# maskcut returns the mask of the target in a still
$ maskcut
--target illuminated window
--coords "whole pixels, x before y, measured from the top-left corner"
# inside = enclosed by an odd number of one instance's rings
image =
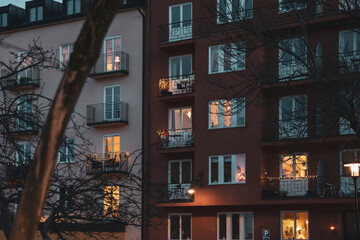
[[[119,186],[106,186],[104,189],[104,216],[107,218],[118,218],[119,216]]]
[[[218,233],[217,240],[253,240],[253,213],[218,213]]]
[[[111,135],[107,136],[104,136],[104,152],[107,160],[108,159],[114,159],[119,160],[120,158],[120,136],[118,135]]]
[[[171,214],[169,215],[168,232],[169,232],[168,237],[169,240],[191,240],[191,215],[189,214]]]
[[[76,14],[81,12],[81,0],[68,0],[67,3],[67,15]]]
[[[209,73],[217,73],[245,70],[245,44],[240,42],[241,43],[233,43],[224,45],[210,46],[209,49]]]
[[[209,161],[209,184],[216,184],[239,183],[246,183],[245,166],[245,154],[238,154],[236,155],[226,155],[210,156]]]
[[[308,212],[304,212],[293,211],[289,212],[281,212],[282,230],[281,234],[282,236],[281,240],[292,239],[305,239],[305,240],[309,239],[309,231],[308,222],[309,224],[308,217]]]
[[[36,7],[30,8],[30,22],[38,21],[43,20],[43,6],[40,6]]]
[[[73,162],[74,160],[74,139],[70,138],[66,138],[63,142],[62,146],[60,146],[58,157],[58,162],[61,163],[66,163]]]
[[[210,101],[209,106],[209,128],[217,128],[234,127],[238,127],[245,126],[245,98],[240,98],[242,99],[222,100]]]
[[[181,108],[171,109],[169,111],[169,129],[188,129],[192,128],[192,114],[191,107],[183,107],[185,108]]]
[[[223,23],[237,21],[244,19],[252,18],[253,13],[252,12],[253,4],[252,0],[218,0],[218,15],[217,22],[219,23]]]
[[[293,179],[299,178],[303,178],[307,177],[307,165],[308,167],[307,159],[307,155],[285,155],[283,156],[282,157],[282,164],[281,162],[282,176],[284,178],[295,178]]]
[[[69,45],[64,45],[60,46],[60,68],[62,69],[66,67],[69,61],[71,53],[73,52],[73,44],[67,44]]]
[[[8,25],[8,14],[6,13],[1,13],[0,16],[0,27],[7,27]]]
[[[104,39],[104,51],[105,63],[104,70],[107,71],[115,71],[120,70],[121,62],[121,39],[120,35],[115,37],[108,37]]]

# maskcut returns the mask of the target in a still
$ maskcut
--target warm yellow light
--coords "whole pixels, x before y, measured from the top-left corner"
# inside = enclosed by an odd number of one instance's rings
[[[360,163],[347,163],[349,164],[344,164],[344,167],[350,167],[351,169],[351,176],[355,177],[359,177],[360,175],[359,169]]]
[[[187,192],[189,195],[193,195],[195,193],[195,189],[193,188],[189,188]]]
[[[306,221],[306,225],[307,224],[310,222]]]
[[[335,230],[335,227],[334,226],[330,226],[330,230],[333,231]]]
[[[189,119],[190,119],[192,115],[191,111],[188,111],[186,114]]]
[[[119,63],[120,61],[120,57],[119,56],[115,56],[115,60],[114,61],[115,63]]]

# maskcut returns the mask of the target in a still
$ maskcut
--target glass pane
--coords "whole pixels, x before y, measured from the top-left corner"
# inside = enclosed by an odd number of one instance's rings
[[[176,7],[171,7],[171,23],[172,23],[171,27],[174,28],[179,28],[180,26],[180,6],[174,6]]]
[[[236,155],[236,161],[237,165],[236,174],[236,182],[241,182],[245,183],[246,179],[245,172],[245,159],[244,155]]]
[[[224,182],[229,182],[233,181],[231,179],[231,156],[225,156],[224,159]]]
[[[191,4],[187,4],[183,6],[183,17],[182,22],[183,20],[183,26],[190,26],[191,24],[192,17],[191,8]]]
[[[296,119],[304,119],[306,116],[306,108],[307,110],[306,101],[307,103],[306,98],[305,96],[299,96],[295,97],[295,115]]]
[[[120,146],[120,136],[113,136],[113,148],[112,150],[113,154],[116,154],[116,158],[119,158]],[[115,157],[114,155],[113,158]]]
[[[218,48],[216,45],[215,47],[211,47],[210,49],[211,57],[211,61],[210,72],[215,73],[213,72],[218,72],[219,70],[218,65],[219,67],[219,53]]]
[[[104,189],[104,216],[107,217],[111,217],[111,186],[106,186]]]
[[[344,53],[348,53],[354,51],[354,46],[353,42],[354,32],[345,32],[341,35],[343,35],[343,42],[342,44]],[[345,55],[349,55],[351,54],[347,54]]]
[[[188,57],[183,57],[182,60],[182,75],[188,75],[192,74],[192,56],[186,56]]]
[[[240,4],[240,0],[232,0],[231,13],[232,18],[233,20],[237,20],[240,19],[240,9],[241,11]]]
[[[292,178],[294,176],[293,171],[293,162],[294,164],[293,157],[291,156],[283,156],[282,159],[282,177],[285,178]]]
[[[305,178],[307,175],[307,156],[305,155],[297,155],[295,160],[296,162],[296,177],[299,178]]]
[[[119,211],[118,213],[119,209],[119,186],[112,186],[112,191],[113,189],[112,196],[112,217],[117,217],[115,218],[119,217]]]
[[[293,105],[292,98],[288,97],[284,97],[280,99],[280,109],[279,109],[281,113],[281,120],[288,120],[292,119]]]
[[[215,102],[211,102],[210,105],[210,127],[218,127],[218,103],[217,101]]]
[[[182,181],[183,185],[185,183],[190,183],[191,181],[191,162],[182,162]]]
[[[281,64],[285,65],[289,65],[293,63],[291,61],[293,57],[292,54],[292,41],[290,40],[286,41],[285,41],[280,44],[280,58]]]
[[[287,213],[283,213],[282,226],[282,235],[283,239],[294,239],[295,235],[294,217],[294,213],[292,212],[285,212]]]
[[[172,110],[172,124],[171,129],[180,129],[180,110],[178,109],[176,110]]]
[[[187,239],[191,239],[191,216],[189,215],[182,215],[182,238],[183,240]]]
[[[296,215],[296,239],[308,239],[308,213],[306,212],[297,212]]]
[[[7,17],[8,17],[7,13],[3,13],[2,16],[1,22],[2,20],[1,24],[3,24],[0,26],[5,27],[7,26]]]
[[[42,20],[43,18],[43,7],[41,6],[37,8],[37,20]]]
[[[170,66],[171,64],[170,69],[170,76],[180,76],[180,58],[172,58],[170,61]]]
[[[187,109],[182,109],[182,129],[188,129],[192,128],[192,115],[191,108],[185,108]]]
[[[239,240],[240,238],[240,232],[239,217],[240,217],[239,214],[232,214],[232,240]]]
[[[177,215],[173,216],[170,216],[170,238],[173,239],[180,239],[180,230],[179,232],[180,225],[179,216]]]
[[[81,0],[75,0],[75,13],[80,13],[81,11]]]
[[[171,180],[170,178],[170,183],[173,184],[178,184],[180,183],[179,178],[179,173],[180,169],[179,166],[179,162],[172,162],[170,168],[171,166],[170,176]]]
[[[231,101],[224,101],[223,105],[224,113],[224,127],[230,127],[231,125]]]
[[[227,239],[226,219],[226,214],[219,214],[219,238],[220,240],[225,239]]]
[[[61,55],[61,62],[64,62],[69,60],[69,58],[68,47],[66,46],[64,46],[60,49],[62,50]]]
[[[230,71],[232,70],[231,66],[232,68],[232,54],[231,56],[232,51],[232,47],[229,45],[225,45],[223,48],[224,60],[223,58],[224,71]]]
[[[211,160],[211,183],[218,183],[218,157],[212,157]]]
[[[245,240],[253,240],[253,214],[251,213],[245,213],[244,215],[245,221],[244,219],[245,223],[245,227],[244,231],[245,235]]]
[[[115,38],[114,41],[114,52],[119,52],[121,49],[121,39],[119,38]]]
[[[226,22],[227,18],[226,19],[226,14],[227,0],[219,0],[219,13],[220,15],[219,19],[220,17],[219,21],[222,22]]]
[[[30,8],[30,22],[36,21],[36,8]]]
[[[68,0],[67,5],[67,15],[70,15],[74,13],[73,4],[73,0]]]

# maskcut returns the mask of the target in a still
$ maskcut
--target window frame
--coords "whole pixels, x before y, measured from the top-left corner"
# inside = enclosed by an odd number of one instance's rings
[[[237,184],[246,184],[246,178],[247,180],[246,171],[246,153],[240,153],[236,154],[215,155],[213,155],[209,156],[209,169],[208,173],[209,173],[208,185],[216,185]],[[240,156],[239,155],[243,157],[244,161],[244,181],[241,181],[237,182],[236,179],[236,175],[237,165],[236,167],[237,161],[237,156]],[[225,169],[224,166],[225,161],[225,157],[229,157],[230,156],[231,158],[231,181],[229,182],[224,182]],[[212,176],[211,174],[212,170],[211,168],[212,158],[216,158],[215,157],[217,158],[218,166],[218,173],[217,178],[218,176],[218,181],[216,182],[212,182],[211,180]]]
[[[8,14],[7,12],[4,12],[0,13],[0,26],[1,28],[9,26],[8,25]],[[5,25],[4,23],[4,19],[6,19]]]
[[[70,57],[73,51],[74,43],[70,43],[68,44],[64,44],[59,46],[59,60],[60,64],[59,68],[61,69],[65,69],[70,59]],[[62,50],[65,48],[67,48],[67,51],[68,59],[63,60],[63,55]]]
[[[192,180],[192,160],[190,159],[185,159],[183,160],[169,160],[168,163],[168,185],[177,185],[177,184],[174,183],[174,184],[171,183],[171,164],[174,163],[179,163],[179,181],[178,185],[190,184],[191,184]],[[184,163],[185,162],[189,162],[190,164],[190,182],[188,183],[183,183],[182,176],[182,163]]]
[[[252,240],[254,240],[254,213],[252,212],[218,212],[217,215],[217,240],[223,240],[219,238],[220,230],[220,217],[219,219],[220,214],[226,214],[226,227],[227,239],[231,240],[232,239],[232,215],[235,214],[239,214],[239,231],[240,237],[239,235],[239,240],[245,240],[244,233],[245,218],[245,214],[251,214],[252,216]]]
[[[120,69],[115,69],[115,58],[117,55],[118,52],[120,56],[119,56],[121,60],[121,56],[120,54],[122,50],[122,39],[121,35],[116,35],[118,36],[113,36],[105,37],[103,43],[103,48],[104,60],[103,58],[104,64],[104,72],[110,72],[117,71]],[[107,41],[110,40],[111,40],[111,50],[112,48],[111,54],[112,58],[111,62],[112,66],[112,70],[108,70],[107,67],[108,63],[107,61],[107,57],[109,53],[107,51]],[[117,39],[121,40],[120,41],[120,45],[118,50],[114,48],[116,48],[115,41]]]
[[[121,98],[121,85],[119,84],[115,84],[117,85],[112,85],[104,86],[104,120],[114,121],[116,120],[120,120],[122,116],[121,115],[121,104],[120,106]],[[107,110],[107,104],[109,104],[106,100],[107,95],[106,92],[107,89],[112,89],[112,92],[111,95],[112,96],[111,103],[112,112],[111,110],[112,115],[111,118],[107,118],[107,114],[106,116]],[[119,115],[120,116],[116,117],[116,104],[117,102],[115,100],[115,88],[119,88],[119,100],[118,102],[119,106],[118,112],[119,110]]]
[[[68,163],[73,163],[75,160],[75,139],[73,138],[65,138],[63,141],[63,142],[59,149],[58,156],[58,162],[59,164]],[[64,157],[65,161],[61,161],[62,157]],[[71,146],[72,148],[72,158],[71,155]],[[61,153],[61,152],[63,149],[65,153]],[[67,142],[72,141],[72,143],[69,143]]]
[[[240,98],[233,98],[229,100],[224,99],[214,100],[210,100],[208,104],[209,115],[208,116],[208,129],[222,129],[240,127],[245,127],[246,125],[246,99],[247,98],[244,97]],[[223,109],[224,103],[222,102],[227,101],[231,101],[231,105],[232,107],[232,101],[234,100],[242,102],[241,104],[241,110],[235,110],[235,113],[233,113],[233,108],[231,107],[231,125],[229,126],[224,126],[224,111]],[[218,126],[214,127],[211,126],[211,118],[212,114],[216,114],[211,112],[211,107],[212,103],[214,103],[217,102],[218,110],[217,116],[218,120]],[[238,124],[238,120],[237,122],[238,117],[243,118],[244,118],[244,123],[242,124]],[[240,107],[240,104],[236,103],[236,107],[237,109],[239,105]],[[234,120],[236,120],[236,124],[234,126],[233,124]]]
[[[23,96],[18,98],[17,103],[17,115],[18,113],[16,127],[22,131],[33,130],[35,127],[33,123],[35,114],[34,107],[35,107],[33,101],[35,100],[30,97],[26,96]],[[21,126],[23,124],[26,126]]]
[[[74,193],[75,193],[74,188],[73,186],[59,186],[58,189],[57,199],[59,203],[60,206],[62,206],[62,204],[64,204],[63,206],[68,209],[73,209],[73,205],[75,204],[75,198],[73,197],[69,198],[69,189],[71,189],[71,192]],[[63,203],[61,201],[61,188],[65,189],[64,190],[64,198],[65,198]],[[72,201],[72,203],[68,203]]]
[[[306,180],[308,176],[309,166],[309,162],[308,153],[300,152],[296,153],[282,154],[280,156],[280,165],[279,163],[280,178],[292,180],[305,179],[301,177],[296,177],[296,156],[306,156],[306,167],[305,178]],[[292,158],[293,170],[291,178],[288,178],[284,177],[283,170],[282,172],[283,168],[282,165],[284,161],[282,160],[287,156],[293,157]],[[295,177],[294,175],[295,173]]]
[[[283,6],[286,6],[286,1],[289,1],[287,0],[278,0],[279,7],[278,8],[278,14],[281,14],[291,12],[297,10],[301,10],[306,8],[307,6],[307,5],[305,2],[304,4],[300,3],[293,3],[291,4],[296,4],[296,6],[285,7]]]
[[[169,40],[170,42],[174,41],[178,41],[192,38],[192,30],[193,12],[193,8],[192,1],[188,1],[190,2],[186,2],[172,5],[169,6]],[[178,28],[182,30],[188,26],[184,26],[184,21],[185,23],[184,16],[184,12],[183,8],[187,5],[190,5],[190,12],[191,16],[189,22],[190,20],[190,28],[191,32],[189,33],[181,34],[180,37],[172,37],[172,29],[176,29]],[[180,7],[180,10],[179,15],[180,21],[178,22],[173,22],[172,19],[172,9],[176,7]],[[179,27],[173,27],[173,24],[179,24]]]
[[[106,219],[115,219],[121,217],[119,216],[120,202],[120,185],[112,184],[108,185],[104,185],[104,189],[103,194],[104,194],[103,201],[103,214],[102,216]],[[106,195],[105,194],[105,190],[107,187],[111,187],[111,200],[110,204],[111,212],[109,217],[106,217],[105,212],[105,199]],[[113,203],[115,198],[113,197],[114,193],[113,187],[118,187],[119,192],[118,201],[118,216],[113,216]]]
[[[29,22],[34,22],[44,20],[44,6],[40,5],[41,6],[36,6],[29,8]],[[32,10],[35,9],[35,13],[33,21],[32,19]],[[42,12],[40,19],[40,8]]]
[[[296,213],[307,213],[307,217],[308,217],[307,221],[308,221],[307,225],[308,229],[308,238],[303,240],[310,240],[310,229],[309,225],[310,221],[309,211],[307,210],[293,210],[287,211],[284,210],[280,211],[280,235],[281,239],[279,240],[287,240],[283,238],[283,217],[285,213],[294,213],[294,226],[296,230]],[[295,233],[294,235],[294,239],[296,239],[296,235]],[[294,232],[296,233],[296,231]]]
[[[192,65],[193,63],[192,54],[184,54],[186,55],[182,55],[169,57],[169,77],[175,77],[186,76],[191,75],[193,71],[193,67]],[[172,72],[172,66],[171,61],[174,59],[180,59],[180,75],[174,75]],[[190,60],[190,65],[191,69],[190,74],[184,74],[183,71],[183,67],[182,69],[183,63],[183,59],[186,57],[190,57],[191,61]]]
[[[32,142],[28,142],[25,141],[21,142],[17,142],[16,144],[19,149],[15,151],[15,160],[16,166],[19,166],[23,164],[29,164],[32,158],[34,153],[34,149],[31,143]],[[19,151],[23,151],[24,150],[25,155],[26,155],[30,154],[29,159],[26,159],[27,156],[24,156],[24,159],[20,159],[20,156]],[[30,147],[30,152],[27,152],[27,147]]]
[[[237,43],[232,43],[216,45],[209,46],[208,57],[208,74],[214,74],[231,72],[240,71],[244,71],[246,68],[246,46],[245,42],[235,42]],[[225,59],[224,49],[228,46],[230,46],[231,55],[229,56],[230,66],[230,70],[225,70],[225,62],[224,57]],[[212,54],[213,49],[217,49],[218,55],[216,64],[218,69],[216,70],[218,71],[212,71],[213,67],[213,63]],[[242,49],[241,53],[240,51],[236,45],[237,44],[241,44]],[[241,66],[243,67],[238,67],[240,58],[241,57]],[[235,47],[237,48],[236,53],[232,53],[232,52]],[[234,54],[236,54],[236,56],[240,56],[236,58],[230,57]]]
[[[120,133],[114,133],[112,134],[107,134],[103,135],[103,153],[105,157],[105,159],[107,159],[107,155],[105,155],[109,152],[106,152],[106,143],[105,139],[108,137],[111,137],[111,157],[114,157],[114,153],[116,158],[116,151],[114,151],[114,137],[119,137],[119,148],[118,157],[120,157],[121,149],[121,138]]]
[[[253,1],[251,0],[217,0],[217,24],[223,24],[233,22],[241,21],[245,19],[249,19],[253,18]],[[232,2],[234,1],[238,1],[239,6],[240,10],[236,11],[237,16],[236,14],[237,19],[233,19],[233,8],[234,4]],[[223,17],[221,14],[221,6],[220,1],[225,1],[225,13]],[[247,10],[247,1],[251,1],[251,8]],[[226,22],[221,19],[225,18],[226,16]],[[250,16],[246,16],[248,15],[248,12]]]
[[[193,222],[192,217],[192,213],[169,213],[168,216],[168,240],[188,240],[182,238],[182,218],[180,217],[185,216],[190,216],[190,240],[192,239],[192,229],[193,231],[192,222]],[[172,239],[171,236],[171,221],[170,217],[172,216],[178,216],[179,218],[179,239]]]
[[[67,0],[66,7],[66,15],[70,15],[79,14],[82,12],[82,0]],[[69,12],[69,2],[73,2],[71,3],[72,7],[72,12]],[[79,9],[76,8],[79,7]],[[78,10],[80,11],[75,11]],[[78,6],[77,4],[78,2]]]
[[[192,128],[192,121],[193,115],[192,106],[184,106],[186,107],[169,108],[168,113],[168,129],[171,130],[179,130],[188,129],[190,128],[183,128],[183,110],[186,109],[190,109],[191,113],[191,120],[190,118],[191,125],[190,129],[193,129]],[[177,129],[172,127],[172,119],[173,121],[172,112],[175,110],[180,110],[180,114],[178,115],[180,116],[179,123],[179,128]]]

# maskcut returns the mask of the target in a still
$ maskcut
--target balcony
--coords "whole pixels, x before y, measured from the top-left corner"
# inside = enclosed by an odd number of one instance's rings
[[[112,152],[110,153],[96,153],[88,156],[87,160],[87,164],[86,173],[90,175],[95,174],[102,174],[121,173],[125,173],[128,171],[128,167],[129,153],[121,152]]]
[[[159,130],[157,131],[158,137],[158,141],[157,145],[159,150],[163,150],[177,148],[186,148],[193,147],[195,142],[194,136],[195,137],[193,129],[166,129],[164,130]]]
[[[173,202],[171,203],[180,202],[193,202],[194,200],[186,191],[190,188],[190,184],[153,184],[156,186],[154,186],[156,194],[157,202],[160,203],[168,203]]]
[[[115,52],[103,54],[99,56],[99,58],[91,70],[89,76],[95,79],[101,79],[107,77],[115,77],[124,76],[129,74],[129,56],[127,53],[120,51],[116,52]]]
[[[5,80],[4,89],[11,90],[16,90],[34,88],[38,88],[40,85],[40,69],[38,68],[30,68],[25,70],[24,70],[19,74],[18,74],[17,78],[11,75]],[[2,75],[5,74],[5,76],[10,73],[2,71]]]
[[[273,141],[289,139],[296,139],[307,138],[308,136],[308,124],[306,119],[304,120],[284,120],[266,121],[262,122],[262,140],[265,141]]]
[[[5,167],[6,175],[6,179],[9,180],[18,180],[25,179],[30,169],[30,164],[28,163],[16,164],[12,163],[8,163]]]
[[[18,114],[15,116],[0,116],[2,121],[2,125],[0,126],[0,130],[1,134],[23,135],[30,134],[35,134],[39,132],[39,124],[38,126],[39,120],[37,114],[36,114],[30,113],[32,114]]]
[[[87,125],[97,127],[115,125],[123,125],[128,124],[128,103],[123,102],[119,102],[109,103],[104,103],[91,105],[87,105]]]
[[[160,97],[164,97],[177,95],[181,95],[185,94],[192,93],[195,91],[195,76],[193,75],[184,75],[182,76],[176,76],[164,78],[160,78],[159,81],[158,96]]]
[[[318,176],[310,176],[303,178],[268,177],[261,180],[262,199],[282,199],[305,198],[339,198],[354,197],[354,187],[352,184],[352,180],[350,177],[332,176]]]

